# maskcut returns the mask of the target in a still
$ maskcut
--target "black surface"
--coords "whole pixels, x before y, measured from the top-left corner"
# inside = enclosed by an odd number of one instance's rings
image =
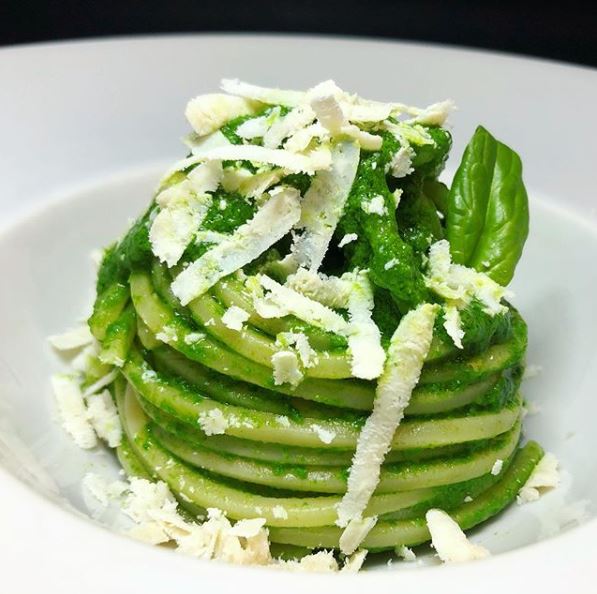
[[[539,2],[428,0],[347,0],[343,1],[307,0],[247,1],[223,0],[123,0],[119,2],[62,0],[0,0],[0,45],[52,40],[103,36],[168,32],[241,31],[329,33],[439,42],[509,51],[597,66],[597,4],[593,2]]]

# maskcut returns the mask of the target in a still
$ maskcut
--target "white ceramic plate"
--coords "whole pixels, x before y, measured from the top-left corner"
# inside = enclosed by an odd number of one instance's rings
[[[268,37],[215,35],[39,45],[0,51],[0,349],[0,513],[2,590],[12,594],[60,588],[60,592],[191,592],[242,587],[245,592],[303,592],[312,587],[335,589],[346,593],[385,588],[425,592],[501,592],[529,588],[554,591],[592,592],[597,573],[597,522],[591,519],[591,502],[597,498],[597,434],[595,430],[597,366],[593,339],[597,331],[597,275],[593,257],[597,252],[597,219],[595,198],[597,71],[488,53],[411,44],[285,36]],[[487,561],[457,566],[408,567],[404,564],[351,576],[299,575],[206,563],[140,544],[101,528],[87,518],[79,480],[88,469],[116,472],[110,456],[103,452],[85,453],[74,447],[56,422],[47,377],[63,363],[47,347],[45,336],[64,329],[86,314],[92,295],[93,276],[89,252],[112,241],[147,201],[162,167],[185,153],[178,139],[187,130],[182,113],[189,96],[214,90],[222,76],[299,89],[328,78],[366,97],[425,104],[451,96],[460,107],[452,119],[455,141],[451,169],[478,122],[522,153],[532,205],[532,232],[514,284],[516,302],[530,324],[529,363],[543,366],[542,374],[524,384],[525,395],[540,406],[542,412],[527,419],[528,433],[558,455],[565,471],[564,486],[532,505],[514,508],[475,532],[475,538],[496,553]],[[581,526],[566,530],[585,508],[587,512]]]

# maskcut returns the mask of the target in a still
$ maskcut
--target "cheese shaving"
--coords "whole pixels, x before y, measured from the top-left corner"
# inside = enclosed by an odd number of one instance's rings
[[[485,274],[464,266],[452,263],[448,240],[441,240],[430,246],[428,270],[425,279],[426,286],[455,306],[460,310],[467,305],[476,297],[484,306],[484,311],[490,315],[495,315],[507,311],[507,307],[501,303],[501,299],[511,297],[512,293],[494,281]]]
[[[250,115],[256,111],[256,107],[255,103],[240,97],[236,97],[223,94],[208,94],[201,95],[189,101],[185,111],[185,115],[190,124],[199,136],[203,136],[211,133],[217,130],[229,121],[239,116]]]
[[[431,536],[432,544],[441,560],[447,563],[454,562],[462,562],[474,560],[483,559],[490,555],[489,551],[483,546],[471,543],[459,526],[445,511],[437,509],[429,509],[426,514],[426,520]]]
[[[424,361],[430,347],[437,307],[430,304],[423,304],[407,313],[401,320],[391,339],[384,371],[378,381],[373,410],[362,429],[357,442],[357,447],[349,474],[347,490],[338,508],[338,518],[336,523],[341,527],[346,527],[351,520],[359,520],[379,482],[381,465],[390,447],[393,436],[402,419],[414,388],[418,381]]]
[[[78,378],[72,375],[61,374],[57,374],[52,377],[52,385],[53,389],[64,428],[71,436],[77,445],[84,449],[89,449],[94,447],[97,443],[97,438],[92,426],[88,418],[86,409]]]
[[[78,349],[93,343],[94,338],[87,324],[81,324],[80,326],[68,330],[61,334],[48,337],[48,341],[56,350],[63,351]]]
[[[243,82],[237,79],[222,79],[221,84],[221,89],[230,94],[263,103],[275,105],[295,106],[302,102],[305,93],[301,91],[283,90],[279,89],[262,87]]]
[[[360,519],[352,519],[348,524],[346,528],[343,532],[340,538],[339,543],[340,550],[345,554],[350,555],[357,549],[377,522],[377,516]]]
[[[258,275],[258,280],[262,287],[268,291],[266,299],[284,315],[291,314],[304,321],[326,330],[346,335],[349,327],[348,322],[337,313],[320,303],[309,298],[286,286],[281,285],[266,275]]]
[[[238,331],[241,331],[245,322],[250,318],[250,314],[241,308],[233,305],[226,310],[221,319],[224,325],[230,329]]]
[[[546,453],[534,469],[526,483],[520,490],[517,499],[518,504],[532,502],[538,500],[543,491],[557,487],[560,482],[560,475],[558,469],[559,463],[556,457],[551,453]]]
[[[291,251],[285,262],[294,269],[301,266],[313,271],[319,270],[334,232],[342,214],[355,177],[359,161],[359,150],[355,143],[349,142],[341,142],[332,149],[332,168],[317,173],[304,197],[301,207],[301,217],[297,226],[300,232],[295,238]]]
[[[225,239],[207,252],[178,275],[171,286],[173,292],[184,306],[210,289],[217,281],[252,261],[285,235],[300,218],[299,192],[293,188],[281,186],[256,213],[251,220],[238,228],[229,238]]]

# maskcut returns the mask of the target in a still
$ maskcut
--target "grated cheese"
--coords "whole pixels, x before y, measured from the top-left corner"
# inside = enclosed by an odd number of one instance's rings
[[[338,247],[341,248],[357,240],[359,236],[355,233],[348,233],[343,236],[338,244]]]
[[[342,553],[349,555],[353,553],[360,545],[377,522],[377,516],[358,519],[352,519],[348,524],[342,533],[339,542],[339,546]]]
[[[276,148],[282,144],[283,140],[301,131],[311,124],[315,118],[315,114],[311,108],[307,105],[300,105],[292,110],[285,116],[275,121],[263,137],[263,145],[268,148]],[[299,149],[299,151],[306,150],[308,143],[307,143]],[[285,149],[290,149],[286,145]]]
[[[300,216],[299,192],[293,188],[280,186],[276,192],[272,191],[270,199],[258,210],[251,220],[241,226],[230,236],[204,254],[177,276],[171,286],[173,292],[184,305],[204,293],[223,277],[234,272],[260,255],[268,248],[286,234],[298,220]]]
[[[419,113],[412,121],[416,123],[437,126],[443,126],[443,125],[452,111],[456,109],[454,101],[450,99],[435,103],[428,106]]]
[[[267,301],[283,315],[291,314],[304,321],[323,329],[345,335],[348,330],[349,324],[337,313],[328,307],[301,294],[286,286],[281,285],[266,275],[258,275],[257,279],[263,288],[270,292],[266,296]]]
[[[226,310],[221,319],[224,325],[230,329],[238,331],[241,331],[245,322],[250,318],[250,314],[241,308],[233,305]]]
[[[282,332],[277,334],[276,339],[276,345],[285,349],[290,347],[294,347],[300,359],[302,365],[307,368],[315,365],[318,359],[316,351],[312,348],[306,335],[301,332]]]
[[[432,544],[441,560],[447,563],[452,562],[462,562],[486,558],[490,555],[489,551],[484,547],[471,543],[459,526],[445,511],[437,509],[429,509],[426,514],[427,525],[431,534]]]
[[[381,344],[381,333],[372,318],[372,313],[374,306],[373,290],[366,271],[357,271],[343,275],[342,280],[349,283],[350,289],[348,295],[348,309],[350,321],[348,332],[348,345],[351,356],[351,370],[354,377],[371,380],[379,377],[383,370],[385,358],[385,352]]]
[[[295,388],[303,379],[303,374],[300,369],[297,356],[293,351],[286,350],[276,352],[272,355],[271,360],[275,385],[289,384]]]
[[[497,459],[494,464],[491,470],[491,474],[495,476],[499,475],[501,472],[503,468],[503,460],[501,459]]]
[[[64,351],[78,349],[90,344],[95,340],[87,324],[81,324],[80,326],[68,330],[61,334],[48,336],[48,340],[54,348],[60,351]]]
[[[90,395],[87,399],[87,416],[98,437],[104,440],[110,448],[115,448],[120,445],[122,438],[122,428],[117,410],[109,390],[104,390],[98,393]]]
[[[204,94],[190,100],[186,106],[185,115],[188,121],[195,131],[200,136],[204,136],[217,130],[229,121],[237,117],[255,113],[257,107],[255,103],[244,98],[231,96],[223,94]]]
[[[78,378],[72,375],[60,374],[55,374],[51,379],[53,389],[64,429],[69,433],[77,445],[84,449],[89,449],[94,447],[97,443],[97,438],[92,426],[88,418],[86,409]]]
[[[295,270],[301,266],[313,271],[318,270],[324,258],[336,227],[342,215],[345,204],[353,184],[359,161],[359,150],[356,144],[351,142],[340,142],[332,150],[332,164],[329,170],[321,171],[316,174],[301,204],[301,217],[297,225],[300,233],[295,236],[290,255],[283,261]]]
[[[237,79],[222,79],[221,84],[221,89],[230,94],[263,103],[275,105],[282,105],[292,107],[301,103],[306,93],[299,91],[285,90],[261,87],[243,82]]]
[[[460,309],[469,304],[476,297],[484,306],[484,311],[490,315],[494,315],[507,311],[507,307],[501,303],[502,298],[509,298],[512,294],[507,289],[501,286],[485,274],[464,266],[452,263],[448,240],[441,240],[431,245],[429,252],[429,260],[428,269],[425,279],[426,286],[455,306]]]
[[[399,545],[401,546],[396,547],[395,552],[397,556],[408,562],[413,562],[417,559],[416,555],[412,549],[404,545]]]
[[[375,195],[370,200],[362,202],[361,205],[362,210],[368,214],[375,214],[381,216],[387,215],[388,213],[383,196],[379,195]]]
[[[362,429],[357,442],[357,447],[349,473],[347,490],[338,508],[338,518],[336,523],[341,527],[346,527],[351,520],[360,519],[379,481],[381,465],[390,447],[391,441],[408,405],[412,392],[419,378],[424,361],[430,347],[437,307],[429,304],[423,304],[406,314],[401,320],[391,339],[384,371],[378,381],[373,410]]]
[[[213,409],[209,411],[200,413],[198,420],[198,423],[203,431],[207,436],[224,434],[229,425],[228,421],[224,416],[220,409]]]
[[[457,348],[463,349],[462,339],[464,336],[464,332],[459,311],[454,305],[446,305],[444,308],[444,322],[443,326]]]
[[[558,469],[559,464],[557,459],[552,453],[546,453],[535,468],[526,483],[520,490],[516,501],[520,504],[531,502],[538,500],[543,491],[557,487],[560,482],[560,475]]]
[[[338,277],[328,276],[322,273],[316,273],[300,267],[295,274],[289,276],[286,281],[286,286],[330,308],[347,308],[351,286],[348,282]]]
[[[328,445],[332,443],[336,436],[336,432],[335,432],[317,424],[311,424],[311,428],[317,436],[324,444]]]
[[[188,192],[168,201],[153,220],[149,234],[153,254],[161,261],[171,267],[177,264],[206,215],[212,203],[212,197],[208,194],[195,195],[189,190]],[[183,185],[190,186],[186,180],[177,186]],[[161,196],[173,188],[170,188],[159,195]]]
[[[412,166],[412,159],[414,156],[414,152],[408,144],[407,146],[402,146],[393,156],[389,164],[389,171],[394,178],[401,178],[407,176],[415,170]]]

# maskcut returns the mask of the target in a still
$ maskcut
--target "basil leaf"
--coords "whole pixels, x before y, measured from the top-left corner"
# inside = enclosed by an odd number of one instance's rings
[[[495,281],[505,286],[511,280],[528,234],[529,222],[528,199],[522,176],[522,165],[519,156],[509,147],[495,139],[487,130],[479,126],[465,150],[461,163],[456,173],[448,195],[446,230],[454,262],[466,265],[486,273]]]

